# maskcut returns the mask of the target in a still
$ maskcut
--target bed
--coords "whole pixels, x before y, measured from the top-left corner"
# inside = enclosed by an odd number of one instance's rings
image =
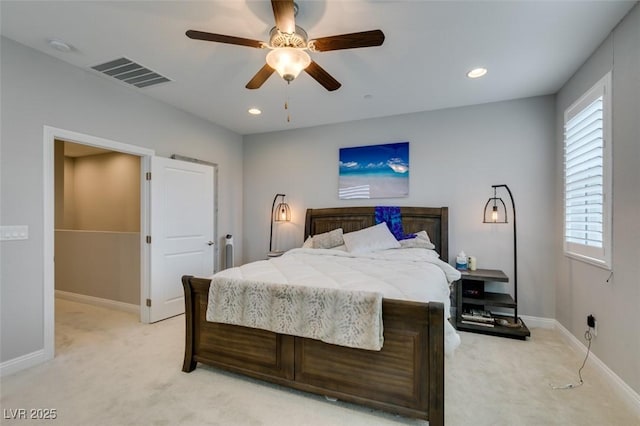
[[[445,334],[445,306],[448,302],[420,302],[382,298],[382,319],[384,330],[384,343],[381,350],[375,351],[336,345],[312,339],[236,325],[206,321],[210,279],[184,275],[182,279],[185,293],[186,313],[186,340],[183,372],[190,372],[196,368],[198,362],[240,374],[301,390],[406,416],[429,420],[430,425],[444,425],[444,382]],[[307,209],[305,225],[305,238],[342,228],[345,233],[360,230],[375,225],[374,207],[348,207],[344,208]],[[448,254],[448,208],[401,207],[402,225],[406,233],[427,232],[442,260],[446,263]]]

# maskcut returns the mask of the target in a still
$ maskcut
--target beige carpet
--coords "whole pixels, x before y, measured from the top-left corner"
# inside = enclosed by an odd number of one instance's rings
[[[322,397],[286,389],[201,366],[189,374],[181,372],[184,343],[184,317],[180,316],[152,325],[141,325],[134,315],[63,300],[56,300],[56,356],[53,361],[2,379],[0,405],[4,414],[9,409],[56,408],[58,418],[54,421],[33,421],[0,419],[2,425],[54,424],[67,425],[394,425],[402,424],[423,425],[427,422],[396,416],[341,402],[328,402]],[[556,331],[534,328],[530,342],[463,333],[461,346],[453,357],[446,359],[446,422],[448,426],[469,425],[640,425],[640,417],[622,402],[589,364],[583,370],[584,386],[571,390],[552,390],[549,385],[576,382],[582,356],[565,344]]]

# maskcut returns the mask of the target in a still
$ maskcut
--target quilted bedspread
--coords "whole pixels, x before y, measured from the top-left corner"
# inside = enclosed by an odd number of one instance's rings
[[[312,338],[339,345],[379,351],[383,346],[382,298],[418,301],[422,302],[437,301],[445,304],[445,315],[449,317],[449,283],[460,277],[459,272],[440,260],[432,250],[411,248],[386,250],[357,255],[334,249],[293,249],[278,258],[254,262],[222,271],[213,276],[209,292],[207,320],[263,329],[286,334]],[[459,343],[459,338],[449,322],[445,321],[445,349],[449,354]]]
[[[381,350],[383,342],[381,293],[358,291],[345,291],[333,288],[311,287],[261,282],[224,277],[216,277],[210,287],[207,320],[269,330],[274,332],[311,338],[338,345],[373,350]]]

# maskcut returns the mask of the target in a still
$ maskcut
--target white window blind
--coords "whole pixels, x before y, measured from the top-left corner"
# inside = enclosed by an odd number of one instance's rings
[[[602,103],[602,95],[567,123],[565,130],[565,143],[566,221],[565,238],[569,241],[602,248],[603,235],[602,219],[603,207],[603,143],[602,124],[603,118]]]
[[[608,95],[610,78],[609,74],[565,112],[565,134],[564,141],[565,173],[565,195],[564,199],[565,225],[564,231],[565,251],[569,254],[597,264],[610,266],[610,180],[608,138],[609,99]]]

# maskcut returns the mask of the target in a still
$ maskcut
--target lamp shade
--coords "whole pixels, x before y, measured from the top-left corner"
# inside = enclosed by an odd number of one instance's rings
[[[276,70],[281,77],[288,82],[294,80],[300,73],[304,69],[309,66],[311,60],[308,54],[303,50],[299,48],[289,47],[283,47],[279,48],[276,48],[267,54],[266,59],[267,64],[272,68]]]
[[[489,199],[485,205],[484,212],[483,223],[508,223],[507,213],[506,206],[503,200],[496,195],[496,188],[499,186],[493,186],[494,192],[494,196]]]
[[[287,221],[287,222],[291,221],[291,213],[290,208],[288,204],[284,202],[282,202],[277,205],[277,207],[274,212],[274,216],[273,220],[277,222]]]
[[[506,206],[504,202],[501,198],[495,197],[491,197],[485,205],[483,223],[508,223],[508,220]]]
[[[285,194],[279,194],[276,194],[273,200],[271,213],[270,218],[270,229],[269,252],[273,254],[273,222],[287,222],[291,221],[291,211],[289,205],[285,201]],[[276,205],[276,202],[280,196],[281,197],[281,202]]]

